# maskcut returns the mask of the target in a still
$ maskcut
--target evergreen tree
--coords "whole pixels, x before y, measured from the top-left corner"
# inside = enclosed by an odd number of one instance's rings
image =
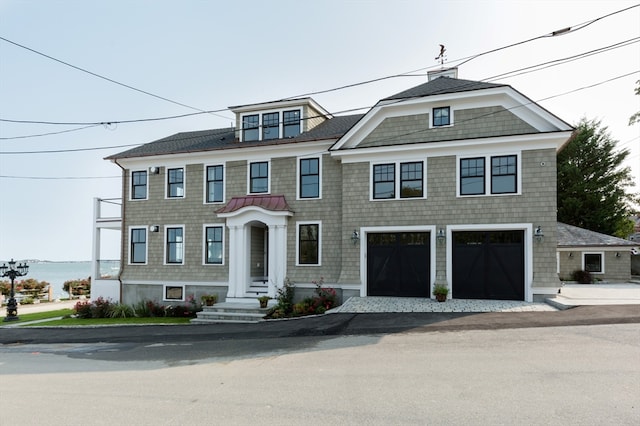
[[[637,195],[627,192],[628,188],[634,186],[630,168],[621,165],[629,154],[627,149],[616,151],[616,141],[612,139],[606,127],[602,127],[600,121],[583,118],[580,122],[567,144],[558,155],[558,186],[557,190],[558,204],[558,221],[609,235],[615,235],[626,238],[625,234],[632,211],[630,205],[638,200]]]

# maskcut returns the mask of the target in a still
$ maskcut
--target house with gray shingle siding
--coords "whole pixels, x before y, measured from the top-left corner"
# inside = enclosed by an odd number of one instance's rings
[[[464,80],[451,73],[381,100],[364,115],[333,116],[310,97],[231,107],[236,116],[236,127],[180,133],[107,157],[123,170],[122,253],[118,295],[124,304],[146,299],[168,302],[217,292],[220,301],[245,301],[263,294],[274,296],[287,279],[295,284],[297,295],[309,292],[320,277],[344,299],[353,296],[431,297],[435,283],[448,284],[452,298],[536,300],[556,293],[559,286],[556,257],[556,155],[571,135],[572,127],[507,85]]]
[[[638,243],[559,222],[557,226],[558,232],[558,244],[557,255],[559,276],[562,281],[573,281],[573,271],[588,271],[594,280],[621,283],[628,282],[631,278],[631,258],[638,248]]]

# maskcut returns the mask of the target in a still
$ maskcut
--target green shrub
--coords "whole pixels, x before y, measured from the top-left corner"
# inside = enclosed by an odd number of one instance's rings
[[[277,302],[275,306],[269,310],[266,316],[268,318],[285,318],[293,315],[294,300],[295,290],[294,283],[287,278],[286,277],[282,288],[277,289],[276,300]]]
[[[21,299],[20,303],[21,305],[25,305],[34,304],[34,300],[33,298],[29,296],[30,297],[25,297]]]
[[[581,270],[577,270],[572,273],[573,282],[574,281],[575,281],[581,284],[590,284],[593,282],[593,278],[590,272],[589,271]]]
[[[133,307],[129,305],[118,303],[113,303],[110,307],[108,314],[109,318],[127,318],[134,317],[135,313]]]
[[[92,306],[90,302],[88,301],[78,301],[74,306],[74,308],[75,314],[77,318],[90,318],[92,317],[91,306]]]
[[[100,297],[91,303],[91,318],[108,318],[109,316],[112,303],[108,300]]]

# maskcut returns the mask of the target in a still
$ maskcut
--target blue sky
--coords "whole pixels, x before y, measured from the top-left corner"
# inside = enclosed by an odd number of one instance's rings
[[[44,57],[0,39],[0,115],[1,119],[74,123],[110,122],[165,117],[289,97],[417,70],[416,74],[312,96],[331,113],[371,106],[378,100],[426,81],[425,70],[437,67],[438,44],[446,45],[448,65],[456,65],[463,58],[581,24],[638,3],[634,1],[287,1],[224,2],[220,1],[0,1],[0,37],[113,80],[191,107],[182,106],[117,85]],[[98,126],[75,131],[84,125],[51,125],[0,122],[0,259],[90,260],[93,197],[116,198],[121,194],[120,169],[102,158],[128,148],[118,146],[146,143],[177,132],[230,126],[234,117],[228,110],[215,114],[200,114],[188,118]],[[629,165],[640,180],[640,125],[628,127],[628,117],[640,109],[640,96],[633,96],[635,82],[640,79],[640,51],[637,40],[629,45],[549,68],[491,82],[507,83],[572,125],[584,117],[601,119],[621,146],[631,150]],[[481,80],[548,61],[563,58],[640,37],[640,6],[561,36],[543,38],[479,57],[460,66],[459,78]],[[26,136],[71,130],[57,135],[22,138]],[[43,153],[34,152],[86,149],[90,151]],[[107,249],[117,258],[116,244]]]

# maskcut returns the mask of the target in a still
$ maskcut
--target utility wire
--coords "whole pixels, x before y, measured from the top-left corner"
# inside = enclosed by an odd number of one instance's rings
[[[26,135],[9,137],[0,137],[0,140],[9,140],[22,139],[38,137],[55,135],[73,132],[95,127],[100,125],[94,124],[92,125],[88,125],[72,129],[62,130],[64,131],[51,132],[39,134]]]
[[[145,91],[100,75],[68,63],[12,41],[0,36],[0,40],[2,40],[75,69],[124,87],[185,107],[198,111],[198,113],[180,115],[165,117],[131,120],[106,121],[89,123],[67,122],[54,122],[27,120],[18,120],[0,119],[0,121],[15,123],[71,125],[88,125],[93,124],[108,125],[114,123],[126,123],[150,121],[157,121],[203,114],[212,114],[226,119],[230,118],[216,114],[219,112],[227,111],[228,108],[213,110],[204,110],[174,101]],[[529,39],[483,52],[469,57],[457,59],[449,62],[450,63],[462,60],[457,66],[459,66],[481,56],[530,42],[538,39],[557,36],[580,30],[598,21],[614,15],[640,6],[640,3],[579,24]],[[382,77],[346,85],[334,88],[297,95],[284,98],[282,100],[292,99],[341,90],[393,78],[422,76],[425,74],[415,75],[414,73],[439,67],[436,65],[389,76]]]
[[[179,102],[152,93],[112,79],[88,70],[56,58],[31,48],[10,40],[1,36],[0,39],[4,41],[31,52],[64,65],[112,83],[149,96],[177,105],[204,113],[209,113],[216,116],[217,114],[210,112]],[[219,115],[218,116],[227,119],[229,118]]]
[[[640,36],[596,49],[538,64],[482,79],[477,81],[494,81],[513,77],[527,73],[533,72],[553,66],[561,65],[571,61],[577,60],[618,48],[625,47],[629,45],[640,41]],[[226,111],[228,109],[220,109],[212,111],[200,112],[177,115],[149,118],[95,122],[59,122],[28,120],[0,119],[0,122],[27,124],[58,125],[82,125],[87,126],[82,128],[60,132],[74,131],[101,125],[105,126],[146,122],[161,121],[188,117],[205,113]],[[363,110],[371,108],[373,106],[362,106],[364,107],[353,108],[332,113],[334,115]],[[30,137],[32,136],[22,136],[20,137],[12,137],[0,138],[0,140],[6,140]],[[306,120],[322,117],[324,116],[313,116],[301,119]],[[332,90],[338,90],[341,88],[331,89]],[[237,129],[236,132],[242,131]]]
[[[64,153],[69,152],[90,151],[111,149],[138,146],[142,144],[130,144],[126,145],[88,148],[56,150],[30,151],[1,151],[0,155],[37,154]],[[640,70],[636,70],[631,72],[589,85],[558,94],[550,96],[507,109],[509,110],[540,102],[591,88],[635,74],[640,72]],[[391,140],[424,132],[431,129],[414,131],[395,136],[392,138],[387,138],[384,140]],[[203,137],[199,134],[188,136],[172,140],[172,143]],[[496,114],[495,111],[463,121],[470,121]],[[396,103],[404,101],[407,99],[400,99]],[[458,122],[459,124],[464,122]]]
[[[471,61],[472,60],[485,55],[527,43],[544,38],[554,37],[578,31],[598,21],[614,15],[640,6],[640,4],[636,4],[619,10],[582,23],[577,25],[564,28],[542,35],[536,37],[501,47],[480,53],[472,56],[462,62],[458,63],[457,66],[460,66]]]

